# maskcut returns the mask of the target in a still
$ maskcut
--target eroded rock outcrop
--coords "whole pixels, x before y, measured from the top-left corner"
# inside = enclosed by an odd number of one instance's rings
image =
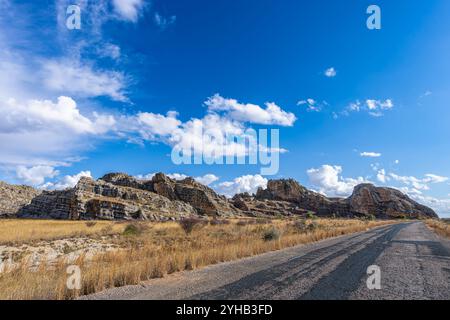
[[[123,173],[110,173],[97,180],[83,177],[74,188],[60,191],[39,191],[30,187],[9,185],[0,182],[0,216],[15,216],[24,218],[129,220],[133,219],[146,220],[174,220],[189,216],[236,216],[240,215],[255,216],[288,216],[314,213],[319,216],[354,217],[374,216],[378,218],[436,218],[437,216],[433,210],[414,201],[400,191],[389,188],[379,188],[367,183],[355,187],[353,194],[348,198],[330,198],[307,189],[294,180],[270,180],[266,189],[260,188],[255,195],[239,194],[230,199],[220,196],[210,188],[199,183],[193,179],[175,180],[161,173],[156,174],[150,180],[140,180]]]
[[[407,196],[398,190],[391,188],[386,188],[376,187],[371,184],[362,184],[355,187],[353,194],[348,199],[350,212],[365,214],[372,214],[377,217],[388,218],[401,218],[405,217],[410,218],[437,218],[436,214],[432,209],[418,203]]]
[[[20,209],[24,206],[30,204],[33,199],[40,194],[40,191],[28,186],[11,185],[0,181],[0,217],[9,217],[15,216]]]
[[[163,174],[157,174],[150,180],[140,180],[122,173],[113,173],[96,180],[84,176],[74,188],[61,191],[45,191],[41,193],[19,210],[17,216],[24,218],[79,219],[129,220],[133,219],[148,220],[157,220],[178,219],[189,216],[228,216],[241,214],[240,210],[236,209],[225,197],[217,195],[213,190],[196,182],[190,178],[179,181],[171,179]]]
[[[365,216],[374,216],[378,218],[411,218],[415,219],[430,218],[438,218],[437,214],[431,209],[416,202],[398,190],[390,188],[375,187],[373,184],[363,184],[356,186],[352,195],[346,199],[342,198],[329,198],[315,192],[309,190],[299,184],[294,180],[291,179],[287,180],[275,180],[269,181],[266,189],[259,189],[256,195],[253,199],[239,197],[234,200],[239,207],[251,208],[257,206],[260,201],[281,201],[296,204],[296,208],[299,208],[313,212],[320,216],[337,216],[342,217]],[[291,208],[287,208],[288,212],[293,212]]]

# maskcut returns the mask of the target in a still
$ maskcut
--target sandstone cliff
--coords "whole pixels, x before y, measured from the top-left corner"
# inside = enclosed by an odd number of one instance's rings
[[[4,217],[15,216],[20,209],[24,206],[29,204],[34,198],[40,194],[40,192],[32,187],[24,186],[16,186],[10,185],[0,181],[0,217]]]
[[[163,174],[156,174],[152,180],[139,180],[122,173],[108,174],[96,181],[86,177],[81,178],[75,188],[61,191],[44,191],[33,199],[30,204],[25,205],[18,211],[17,216],[23,218],[81,219],[128,220],[132,219],[149,220],[160,220],[177,219],[189,216],[218,216],[237,215],[241,212],[228,202],[226,198],[218,195],[211,189],[196,182],[190,178],[180,181],[173,180]]]
[[[345,199],[341,198],[329,198],[315,192],[311,191],[300,185],[294,180],[291,179],[287,180],[270,180],[266,190],[259,189],[254,198],[247,198],[237,195],[234,199],[235,204],[241,207],[252,208],[260,206],[262,202],[275,201],[286,203],[295,204],[295,210],[302,209],[310,211],[320,216],[339,216],[343,217],[364,216],[374,216],[377,218],[412,218],[416,219],[427,218],[438,218],[437,214],[431,209],[418,203],[396,189],[377,187],[371,184],[363,184],[356,186],[351,196]],[[295,214],[291,207],[288,211]]]
[[[0,216],[16,216],[22,218],[129,220],[133,219],[148,220],[174,220],[190,216],[287,216],[314,213],[320,216],[352,217],[403,218],[436,218],[437,216],[433,210],[414,201],[400,191],[389,188],[379,188],[367,183],[357,186],[350,198],[329,198],[307,189],[294,180],[270,180],[266,189],[259,189],[255,195],[243,194],[236,195],[233,199],[227,199],[191,178],[178,181],[172,179],[161,173],[157,174],[150,180],[139,180],[123,173],[110,173],[95,181],[86,177],[82,178],[74,188],[60,191],[40,191],[24,186],[13,186],[0,182]]]

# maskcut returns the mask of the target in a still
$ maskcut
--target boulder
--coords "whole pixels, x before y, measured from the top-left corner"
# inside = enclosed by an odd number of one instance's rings
[[[351,212],[363,214],[372,214],[377,217],[390,218],[438,218],[437,214],[431,209],[418,203],[398,190],[391,188],[376,187],[371,184],[362,184],[355,187],[353,194],[348,199],[350,210]]]

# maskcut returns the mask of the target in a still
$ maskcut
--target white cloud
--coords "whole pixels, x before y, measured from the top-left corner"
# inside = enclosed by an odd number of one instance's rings
[[[429,190],[430,188],[429,184],[433,184],[446,182],[449,178],[432,174],[426,174],[423,178],[419,178],[412,176],[402,176],[392,173],[388,174],[392,179],[396,181],[412,187],[418,190]]]
[[[433,94],[432,91],[428,90],[427,91],[423,93],[420,97],[421,99],[432,95]]]
[[[381,157],[381,153],[371,152],[363,152],[359,154],[361,155],[359,156],[363,157],[367,157],[374,158]]]
[[[450,218],[450,199],[439,199],[434,197],[423,195],[422,195],[420,191],[418,192],[412,191],[412,193],[410,189],[408,193],[408,191],[406,192],[411,198],[415,200],[421,204],[425,205],[435,210],[441,217],[445,217]]]
[[[253,104],[242,104],[234,99],[228,99],[221,97],[218,93],[208,99],[205,103],[209,111],[218,112],[224,112],[226,116],[233,120],[258,124],[288,126],[292,126],[296,120],[295,114],[284,111],[274,103],[265,103],[266,108],[265,109]]]
[[[110,58],[114,60],[118,60],[121,56],[121,48],[117,45],[110,43],[105,43],[104,45],[97,49],[97,53],[102,57],[106,57]]]
[[[377,180],[383,183],[385,183],[390,180],[389,176],[386,175],[386,173],[385,169],[382,169],[377,172]]]
[[[326,77],[330,77],[331,78],[336,76],[337,74],[337,72],[334,67],[330,67],[332,68],[328,68],[324,73],[324,74]]]
[[[87,177],[92,178],[91,172],[89,171],[81,171],[80,173],[73,175],[67,175],[62,178],[56,182],[48,182],[39,186],[40,189],[53,190],[62,190],[75,187],[76,185],[82,177]]]
[[[51,166],[45,166],[41,165],[27,168],[29,167],[21,166],[16,167],[16,174],[18,179],[25,184],[35,186],[43,184],[46,178],[52,178],[58,175],[60,173]]]
[[[68,94],[72,94],[84,97],[94,97],[107,96],[114,100],[124,102],[128,100],[125,95],[124,91],[126,86],[126,78],[121,72],[100,70],[94,70],[91,66],[82,64],[74,60],[63,60],[59,61],[49,60],[42,63],[42,76],[45,86],[54,91]]]
[[[42,131],[40,130],[51,131],[58,131],[62,132],[66,130],[79,134],[88,133],[102,133],[110,129],[115,123],[114,117],[107,115],[101,115],[94,113],[92,119],[90,119],[80,113],[76,103],[71,97],[60,96],[56,103],[48,100],[31,100],[25,103],[20,103],[13,99],[11,99],[3,103],[0,100],[0,112],[2,116],[0,119],[0,133],[25,132]]]
[[[343,178],[341,174],[343,170],[341,166],[323,165],[319,168],[314,168],[307,170],[307,174],[310,182],[314,187],[318,188],[320,192],[328,196],[347,196],[351,194],[355,186],[362,183],[369,183],[364,177],[359,177],[355,179],[351,178]]]
[[[156,25],[163,30],[165,29],[176,22],[176,16],[172,16],[167,18],[156,12],[154,15],[154,20]]]
[[[366,99],[366,104],[369,110],[383,110],[392,109],[394,106],[393,101],[390,99],[388,99],[384,101],[368,99],[367,101]]]
[[[137,22],[137,21],[144,6],[144,1],[142,0],[113,0],[113,5],[116,12],[123,20],[126,20],[132,22]]]
[[[297,101],[297,105],[299,106],[306,105],[306,110],[310,112],[320,112],[324,106],[326,106],[329,104],[325,101],[324,101],[321,103],[320,103],[315,100],[311,98],[307,98],[309,99]]]
[[[139,113],[137,116],[138,121],[146,130],[141,132],[144,136],[147,132],[151,136],[164,136],[172,134],[179,128],[182,122],[176,118],[178,114],[174,111],[169,111],[166,116],[160,114],[148,113]]]
[[[208,186],[213,183],[220,179],[220,178],[213,174],[206,174],[206,175],[194,178],[196,181],[207,186]]]
[[[425,174],[425,178],[424,181],[428,183],[442,183],[447,181],[450,179],[447,177],[445,177],[433,174]]]
[[[371,99],[367,99],[364,104],[358,100],[350,103],[342,113],[343,115],[347,115],[351,112],[367,111],[370,116],[376,117],[380,117],[384,115],[384,111],[390,110],[394,107],[394,103],[392,99],[380,100]]]
[[[240,193],[247,192],[251,194],[256,192],[259,187],[266,188],[268,181],[267,179],[260,175],[246,175],[236,178],[232,181],[228,181],[220,183],[213,187],[217,192],[224,195],[228,197],[232,197],[236,194]]]
[[[97,138],[103,138],[107,132],[115,130],[116,121],[113,115],[93,113],[90,117],[82,113],[73,99],[61,96],[56,102],[48,100],[32,100],[24,102],[19,102],[13,99],[6,101],[0,101],[0,148],[2,152],[0,159],[0,165],[24,165],[29,166],[34,165],[66,162],[66,158],[73,157],[78,150],[83,149],[93,142],[93,139],[85,140],[86,135]]]

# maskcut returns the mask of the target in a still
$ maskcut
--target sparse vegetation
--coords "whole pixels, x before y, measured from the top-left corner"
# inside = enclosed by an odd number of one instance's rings
[[[109,221],[96,221],[88,226],[86,221],[72,221],[44,220],[2,219],[0,222],[0,244],[16,244],[27,243],[44,240],[52,240],[87,236],[92,237],[96,237],[102,235],[121,234],[125,228],[125,224]]]
[[[134,229],[134,223],[106,222],[99,221],[95,226],[87,227],[85,222],[55,221],[22,221],[18,220],[11,222],[4,220],[0,221],[0,238],[9,241],[15,240],[28,241],[43,237],[47,233],[47,237],[70,237],[75,233],[95,237],[106,227],[116,234],[109,240],[122,249],[102,253],[92,258],[82,255],[74,262],[69,263],[80,266],[82,273],[82,290],[75,291],[66,289],[67,272],[67,262],[62,259],[55,261],[52,265],[42,264],[36,270],[30,271],[26,264],[26,258],[16,262],[18,266],[9,272],[0,273],[0,299],[71,299],[81,295],[97,292],[108,288],[139,283],[146,280],[182,270],[189,270],[209,265],[321,240],[327,238],[365,230],[369,228],[392,223],[392,221],[367,221],[343,219],[326,219],[304,220],[307,232],[300,232],[292,226],[298,222],[286,219],[273,219],[269,224],[257,224],[255,219],[229,219],[227,224],[208,224],[202,221],[189,222],[189,228],[185,229],[186,221],[161,223],[151,222],[138,222],[147,229],[131,237],[123,235],[124,230]],[[8,230],[13,222],[20,237],[15,239]],[[20,230],[20,222],[22,222],[27,231]],[[31,233],[29,229],[40,230],[38,234]]]
[[[205,221],[198,218],[192,217],[188,218],[185,218],[180,220],[179,223],[181,227],[187,235],[191,234],[195,227],[199,225],[203,225]]]
[[[444,220],[427,220],[426,223],[428,226],[438,234],[444,237],[450,238],[450,224]]]
[[[270,228],[269,230],[265,231],[264,235],[263,236],[264,241],[269,241],[278,240],[280,237],[280,232],[278,229],[274,228]]]
[[[308,211],[310,212],[306,213],[306,218],[309,219],[313,219],[317,218],[317,217],[314,212]]]
[[[126,236],[137,236],[142,235],[142,234],[147,228],[145,224],[136,222],[131,223],[127,224],[123,232],[123,235]]]

